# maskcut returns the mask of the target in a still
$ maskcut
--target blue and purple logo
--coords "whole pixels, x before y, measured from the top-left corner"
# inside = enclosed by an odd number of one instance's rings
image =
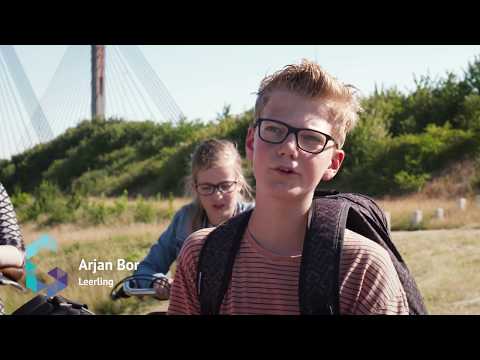
[[[59,268],[55,267],[47,273],[56,281],[54,283],[47,285],[39,280],[36,275],[37,265],[30,260],[41,251],[39,250],[46,249],[55,252],[57,251],[57,244],[55,240],[48,235],[43,235],[26,247],[26,263],[25,267],[26,271],[26,287],[34,292],[38,292],[46,289],[47,295],[51,297],[55,295],[67,287],[68,283],[68,274]]]

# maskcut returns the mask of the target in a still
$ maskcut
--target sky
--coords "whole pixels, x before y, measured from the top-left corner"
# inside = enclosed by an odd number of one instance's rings
[[[255,94],[262,78],[289,64],[297,63],[303,58],[317,61],[323,68],[343,82],[355,85],[365,97],[371,94],[375,87],[387,89],[393,87],[406,93],[414,89],[414,76],[429,75],[434,78],[444,77],[447,71],[461,76],[469,63],[480,55],[480,45],[282,45],[139,45],[140,50],[188,120],[213,121],[222,111],[225,105],[230,105],[231,114],[238,114],[254,107]],[[57,136],[83,119],[90,117],[90,50],[88,46],[50,45],[15,45],[15,50],[52,129],[53,136]],[[153,119],[161,122],[167,116],[155,107],[156,102],[145,92],[134,92],[145,84],[139,82],[128,82],[136,76],[120,63],[119,48],[107,45],[106,56],[106,117],[121,117],[131,120]],[[17,113],[14,104],[19,102],[19,92],[14,98],[6,91],[8,84],[5,79],[9,76],[2,72],[0,79],[0,158],[8,158],[13,154],[21,152],[40,141],[24,108]],[[63,68],[58,74],[56,85],[47,90],[67,49],[69,49]],[[0,61],[1,68],[6,69],[6,63]],[[155,94],[160,93],[157,87]],[[163,111],[167,108],[163,103]]]
[[[230,105],[232,113],[236,114],[249,109],[253,106],[255,99],[254,93],[263,77],[289,64],[298,62],[303,58],[315,60],[324,68],[343,82],[355,85],[365,97],[372,92],[375,86],[387,88],[395,86],[400,90],[407,92],[414,88],[414,74],[418,76],[429,74],[433,77],[443,77],[448,70],[461,75],[467,64],[480,54],[480,45],[302,45],[216,45],[212,46],[198,45],[193,46],[185,45],[140,45],[140,49],[187,118],[192,119],[212,120],[220,113],[225,105]],[[38,98],[42,97],[67,47],[56,45],[16,45],[15,48]]]

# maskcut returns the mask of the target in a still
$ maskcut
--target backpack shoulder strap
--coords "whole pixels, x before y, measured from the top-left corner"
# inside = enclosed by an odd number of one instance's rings
[[[208,235],[202,248],[199,257],[197,276],[197,293],[199,298],[201,314],[206,315],[218,314],[231,278],[235,258],[240,246],[241,240],[251,215],[252,209],[236,216],[219,226]]]
[[[428,314],[421,294],[418,287],[405,262],[393,242],[389,231],[385,214],[374,200],[366,195],[353,193],[340,193],[327,197],[342,199],[349,204],[348,209],[347,228],[375,242],[384,248],[388,253],[395,268],[400,281],[406,293],[410,314]]]
[[[300,313],[305,314],[339,314],[339,271],[341,251],[343,244],[343,238],[350,204],[342,199],[319,196],[312,201],[312,213],[311,222],[304,241],[300,270],[299,289],[299,297]]]

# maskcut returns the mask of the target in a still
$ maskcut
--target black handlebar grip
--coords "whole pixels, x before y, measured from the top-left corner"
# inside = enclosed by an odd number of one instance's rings
[[[120,298],[126,298],[130,297],[124,292],[123,284],[118,290],[111,293],[111,298],[112,300],[116,300]]]

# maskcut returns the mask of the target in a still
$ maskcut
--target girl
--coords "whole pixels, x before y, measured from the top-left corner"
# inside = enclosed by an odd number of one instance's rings
[[[145,259],[138,266],[135,275],[152,275],[156,273],[167,273],[171,265],[175,260],[186,238],[191,234],[199,229],[216,226],[234,216],[253,207],[253,204],[245,201],[245,197],[251,198],[251,190],[243,174],[241,164],[241,157],[234,144],[226,140],[209,139],[203,142],[197,147],[193,154],[191,164],[191,174],[187,177],[186,186],[187,194],[192,195],[194,199],[191,203],[181,208],[175,215],[170,225],[162,234],[155,245],[153,245]],[[159,299],[165,298],[166,295],[160,286],[154,285]]]

